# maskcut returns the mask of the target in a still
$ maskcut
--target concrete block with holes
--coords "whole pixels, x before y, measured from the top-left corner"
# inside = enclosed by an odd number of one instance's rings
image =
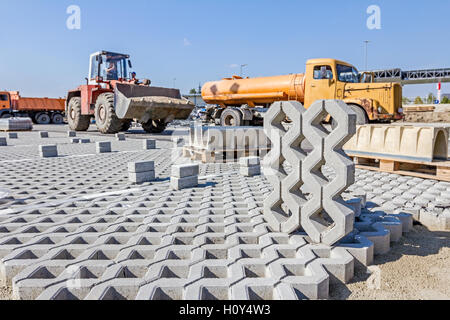
[[[0,146],[7,146],[7,139],[4,137],[0,137]]]
[[[126,139],[126,138],[125,134],[121,133],[117,133],[115,136],[117,141],[125,141]]]
[[[49,138],[49,136],[48,132],[43,131],[39,132],[40,139],[41,138]]]
[[[234,174],[239,167],[236,163],[213,163],[194,168],[176,168],[173,174],[184,183],[198,182],[199,173],[205,176],[206,187],[174,191],[165,178],[172,176],[171,141],[157,140],[161,150],[142,151],[142,141],[133,139],[124,143],[111,142],[117,152],[102,156],[95,154],[94,145],[71,145],[65,128],[56,126],[46,144],[60,143],[57,152],[66,156],[45,160],[39,157],[38,144],[44,144],[36,132],[21,132],[13,147],[2,148],[0,155],[0,174],[8,190],[7,197],[0,200],[0,286],[12,287],[12,299],[62,300],[205,299],[271,300],[325,299],[334,294],[338,282],[343,288],[354,275],[353,269],[363,274],[368,265],[372,265],[374,252],[382,254],[412,226],[412,218],[406,209],[418,206],[415,201],[418,195],[425,194],[427,216],[448,217],[448,210],[443,208],[450,193],[450,184],[409,179],[402,176],[356,169],[357,182],[343,194],[345,200],[359,198],[357,193],[367,186],[367,206],[353,225],[354,231],[333,245],[312,243],[311,238],[303,232],[290,232],[299,222],[302,201],[292,195],[287,199],[285,191],[301,187],[301,154],[293,150],[281,156],[287,162],[283,172],[286,183],[277,182],[272,188],[267,181],[274,174],[249,178]],[[270,206],[277,209],[277,199],[282,199],[287,206],[281,207],[296,217],[291,220],[274,220],[280,230],[272,228],[273,221],[266,219],[261,210],[273,189],[276,197],[272,196]],[[292,123],[293,130],[273,142],[274,148],[299,144],[303,138],[298,126]],[[161,180],[142,187],[126,185],[129,174],[148,178],[148,172],[156,172],[161,176]],[[393,200],[406,195],[408,202],[392,215],[380,212],[381,204],[392,204]],[[321,167],[322,174],[330,182],[341,175],[326,165]],[[98,142],[99,136],[85,132],[82,137]],[[394,187],[389,190],[380,188],[391,183]],[[77,168],[67,176],[67,168]],[[315,189],[308,187],[307,197]],[[389,192],[394,198],[381,196]]]
[[[11,139],[18,139],[18,133],[14,132],[9,132],[8,134],[8,138]]]
[[[76,131],[68,131],[67,133],[69,138],[70,136],[72,138],[77,136],[77,135]]]

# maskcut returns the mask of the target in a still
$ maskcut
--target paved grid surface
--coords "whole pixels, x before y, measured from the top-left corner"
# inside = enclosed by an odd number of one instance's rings
[[[372,264],[373,254],[382,254],[410,228],[412,220],[410,215],[401,214],[402,208],[420,208],[437,216],[446,214],[446,206],[450,198],[450,184],[361,170],[356,170],[356,181],[343,196],[349,201],[362,192],[367,193],[368,205],[355,223],[355,231],[335,246],[314,245],[304,233],[288,234],[271,232],[262,215],[264,198],[272,191],[264,176],[247,177],[239,176],[239,164],[200,164],[200,186],[175,192],[168,188],[173,146],[167,139],[157,142],[157,149],[144,151],[141,140],[116,141],[114,137],[87,133],[80,136],[96,141],[112,141],[113,153],[95,155],[95,144],[72,145],[65,132],[50,132],[50,138],[41,139],[37,132],[19,133],[19,139],[8,139],[8,146],[0,149],[0,188],[10,192],[6,202],[0,202],[0,284],[12,285],[14,298],[19,299],[269,299],[324,299],[328,298],[330,283],[351,281],[356,269]],[[155,182],[134,185],[128,181],[127,162],[154,160],[157,177]],[[58,144],[59,158],[39,159],[38,144]],[[324,167],[324,174],[332,178],[334,173]]]

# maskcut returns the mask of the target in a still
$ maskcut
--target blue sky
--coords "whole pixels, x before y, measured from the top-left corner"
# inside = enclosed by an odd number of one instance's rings
[[[184,92],[209,80],[215,80],[240,72],[237,65],[247,64],[244,75],[254,77],[303,72],[308,58],[330,57],[347,61],[364,70],[365,59],[363,40],[370,40],[368,64],[370,70],[398,67],[405,69],[450,67],[448,32],[450,28],[450,1],[438,0],[419,1],[391,0],[302,1],[298,0],[160,0],[110,1],[84,0],[0,0],[2,15],[0,22],[0,33],[3,45],[0,51],[0,89],[20,90],[22,95],[39,96],[64,96],[68,90],[82,84],[87,75],[89,54],[102,49],[130,54],[138,76],[152,79],[154,85],[173,87],[173,83]],[[81,30],[70,30],[66,27],[67,9],[71,4],[81,7]],[[368,6],[374,4],[381,7],[381,30],[369,30],[366,26]],[[404,96],[424,95],[431,91],[436,94],[436,85],[405,86]],[[450,85],[445,84],[442,91],[450,93]]]

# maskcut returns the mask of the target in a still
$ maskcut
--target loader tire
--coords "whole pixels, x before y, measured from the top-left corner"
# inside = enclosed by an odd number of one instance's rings
[[[114,134],[120,132],[122,127],[122,122],[117,116],[114,109],[114,93],[102,93],[97,99],[95,107],[95,118],[97,127],[100,132],[104,134]]]
[[[129,130],[132,124],[132,120],[122,120],[122,126],[120,131],[123,132],[125,132]]]
[[[221,118],[220,120],[221,126],[234,127],[238,127],[243,125],[243,116],[240,110],[239,110],[235,108],[228,108],[222,112]]]
[[[70,129],[76,131],[87,131],[90,125],[90,116],[81,115],[81,97],[74,97],[70,99],[67,110],[67,119]]]
[[[151,120],[144,124],[142,124],[143,129],[148,133],[161,133],[164,131],[165,131],[167,125],[163,122],[165,121],[157,120]]]

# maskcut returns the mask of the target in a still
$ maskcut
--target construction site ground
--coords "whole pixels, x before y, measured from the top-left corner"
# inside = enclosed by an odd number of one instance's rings
[[[287,266],[283,259],[267,260],[272,251],[285,254],[292,248],[314,249],[304,236],[268,232],[262,213],[263,201],[271,189],[264,176],[240,177],[238,163],[218,163],[200,164],[200,185],[196,188],[173,192],[169,187],[170,172],[179,150],[174,148],[173,137],[187,135],[187,127],[170,127],[162,134],[147,134],[137,127],[126,133],[126,141],[119,141],[112,135],[101,135],[93,125],[88,132],[78,133],[76,137],[90,139],[90,144],[71,144],[66,125],[36,125],[32,132],[19,132],[19,139],[8,139],[8,147],[0,147],[0,188],[10,192],[6,202],[0,202],[0,257],[5,265],[2,270],[6,283],[0,286],[0,299],[120,299],[196,298],[235,299],[244,297],[241,286],[250,286],[250,296],[265,299],[287,298],[274,291],[285,280],[263,266]],[[425,226],[416,222],[411,230],[391,244],[390,252],[376,255],[370,270],[356,267],[349,283],[330,281],[329,299],[345,300],[378,299],[450,299],[450,231],[430,225]],[[372,213],[397,214],[404,209],[425,210],[436,218],[450,211],[450,183],[357,169],[354,184],[343,195],[346,201],[362,191],[367,194],[368,210]],[[128,181],[127,163],[146,160],[155,161],[157,181],[136,185]],[[73,290],[65,290],[69,281],[63,271],[72,263],[85,263],[80,282]],[[39,145],[57,144],[59,156],[55,158],[39,158]],[[97,155],[95,151],[96,141],[111,141],[113,153]],[[153,150],[142,150],[142,139],[156,139],[157,147]],[[244,274],[236,275],[234,265],[245,263]],[[40,138],[39,131],[49,131],[49,138]],[[208,272],[198,272],[197,267],[207,268]],[[11,280],[17,283],[14,293]],[[434,207],[439,202],[441,209]]]

